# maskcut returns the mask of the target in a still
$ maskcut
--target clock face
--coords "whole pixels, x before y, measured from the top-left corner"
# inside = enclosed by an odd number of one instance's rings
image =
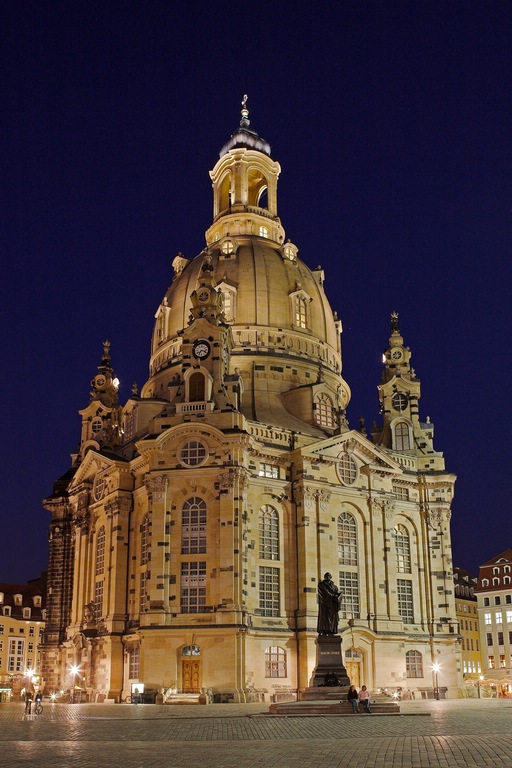
[[[394,360],[398,360],[401,359],[402,355],[402,351],[397,349],[393,351],[391,356]]]
[[[91,386],[96,387],[100,387],[104,386],[105,382],[105,378],[103,376],[99,375],[92,379],[91,384]]]
[[[198,295],[198,298],[200,302],[207,302],[209,299],[209,291],[203,290],[201,290]]]
[[[195,357],[199,359],[203,359],[207,358],[210,353],[210,345],[208,341],[204,339],[199,339],[201,340],[196,341],[193,347],[193,353]]]
[[[397,393],[393,395],[392,401],[393,407],[397,411],[401,412],[405,410],[408,404],[408,396],[404,393]]]

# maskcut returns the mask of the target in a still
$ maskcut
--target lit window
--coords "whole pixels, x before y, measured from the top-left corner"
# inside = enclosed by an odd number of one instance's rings
[[[357,479],[358,471],[356,462],[352,456],[346,453],[340,455],[337,467],[338,476],[341,482],[345,485],[353,485]]]
[[[261,559],[270,560],[279,560],[279,518],[277,510],[270,505],[266,505],[259,510],[259,555]]]
[[[189,554],[206,553],[206,548],[207,507],[204,500],[199,497],[192,497],[185,502],[182,509],[182,554]]]
[[[315,419],[316,423],[324,427],[331,428],[335,427],[333,406],[331,398],[326,393],[320,393],[315,400]]]
[[[502,613],[501,611],[497,611],[495,614],[495,618],[496,624],[502,624]]]
[[[485,625],[491,625],[491,615],[489,612],[485,612],[487,613],[484,613],[484,621]]]
[[[207,454],[206,446],[200,441],[193,440],[186,443],[182,448],[180,452],[180,459],[183,464],[187,466],[196,466],[201,464],[205,461]]]
[[[346,512],[342,512],[338,518],[337,528],[338,536],[338,555],[339,563],[345,565],[357,565],[357,538],[356,523],[354,517],[350,514]]]
[[[406,527],[402,525],[397,525],[394,530],[395,545],[396,551],[396,561],[397,571],[400,573],[410,573],[411,571],[410,544],[409,537]]]
[[[406,653],[406,674],[407,678],[423,678],[423,664],[422,655],[418,650],[413,650]]]
[[[260,463],[259,476],[276,479],[280,478],[279,477],[279,468],[274,465],[266,463]]]
[[[259,229],[259,236],[263,238],[268,238],[268,228],[264,226],[260,226]]]
[[[259,571],[259,604],[260,614],[264,616],[279,616],[280,610],[280,578],[279,569],[274,567],[260,566]]]
[[[305,296],[295,296],[295,300],[294,302],[295,308],[294,312],[295,316],[295,326],[299,328],[306,329],[307,327],[307,304]]]
[[[506,622],[508,623],[512,623],[512,610],[507,610],[506,613]]]
[[[182,613],[200,613],[206,611],[206,562],[189,562],[181,564],[181,594],[180,603]]]
[[[235,249],[235,246],[232,240],[225,240],[221,246],[221,250],[224,255],[228,256],[234,253]]]
[[[411,446],[410,439],[410,433],[409,426],[405,422],[401,422],[396,425],[395,430],[395,449],[400,451],[401,450],[410,450]]]
[[[404,623],[409,624],[414,623],[413,597],[412,590],[412,584],[409,580],[397,579],[397,586],[398,611]]]
[[[28,608],[23,608],[23,618],[25,619],[29,619],[31,615],[31,609],[27,607]]]
[[[488,666],[490,669],[494,669],[495,668],[495,664],[494,655],[490,655],[488,658]]]
[[[282,648],[275,646],[265,648],[265,678],[283,678],[287,676],[286,661],[286,651]]]
[[[235,318],[235,291],[227,288],[222,289],[223,302],[223,306],[224,314],[226,322],[230,323],[234,322]]]

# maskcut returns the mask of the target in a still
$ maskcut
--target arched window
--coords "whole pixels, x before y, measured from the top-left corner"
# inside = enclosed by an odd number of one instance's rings
[[[96,544],[96,552],[95,575],[101,575],[104,573],[105,559],[105,527],[101,526],[98,531],[97,535]]]
[[[147,564],[150,558],[149,549],[149,519],[147,515],[143,519],[140,529],[141,537],[141,554],[140,559],[141,565]]]
[[[265,678],[285,678],[287,674],[286,652],[283,648],[276,646],[270,646],[265,649]]]
[[[206,547],[207,505],[201,497],[192,497],[185,502],[182,509],[182,554],[189,554],[206,553]]]
[[[395,428],[395,446],[396,450],[411,450],[410,432],[408,424],[404,422],[399,422]]]
[[[189,379],[189,402],[201,402],[205,400],[205,381],[204,374],[200,372],[194,372]]]
[[[334,416],[332,400],[326,393],[319,393],[315,400],[315,419],[316,423],[323,427],[332,428],[334,427]]]
[[[394,530],[396,561],[396,565],[398,573],[411,573],[410,541],[408,532],[404,525],[397,525]]]
[[[261,559],[270,560],[279,560],[279,516],[277,510],[270,505],[266,505],[259,510],[259,555]]]
[[[337,525],[338,533],[338,555],[339,563],[345,565],[357,565],[357,538],[356,523],[354,517],[350,514],[346,512],[342,512],[339,516]]]
[[[423,678],[423,664],[422,655],[419,651],[415,650],[410,651],[406,652],[406,674],[407,678]]]
[[[294,323],[296,327],[306,329],[307,327],[307,307],[306,298],[303,296],[296,296],[294,303]]]

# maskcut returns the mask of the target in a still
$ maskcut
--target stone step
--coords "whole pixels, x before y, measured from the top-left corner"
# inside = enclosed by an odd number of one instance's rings
[[[311,701],[287,702],[272,704],[269,708],[269,713],[277,715],[316,715],[320,714],[329,715],[352,715],[353,713],[351,704],[347,701],[339,701],[335,702],[331,700]],[[400,714],[400,708],[398,704],[394,702],[372,702],[370,706],[372,714],[378,714],[395,715]],[[367,714],[362,706],[360,706],[360,714]]]

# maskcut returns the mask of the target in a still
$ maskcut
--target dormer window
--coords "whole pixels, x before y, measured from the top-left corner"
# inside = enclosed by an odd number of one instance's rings
[[[0,605],[3,604],[4,600],[4,593],[2,592],[0,592]]]
[[[29,607],[25,607],[24,609],[23,607],[23,618],[26,619],[30,619],[31,614],[31,610]]]
[[[16,606],[21,606],[22,604],[22,596],[21,594],[18,594],[14,595],[14,601]]]
[[[404,450],[411,450],[411,445],[410,430],[409,425],[405,422],[400,422],[394,427],[395,445],[395,450],[399,451]]]
[[[281,251],[284,258],[290,261],[295,261],[297,257],[298,248],[290,242],[288,242],[282,247]]]
[[[268,238],[268,228],[264,226],[260,226],[259,229],[258,235],[263,238]]]
[[[334,413],[332,400],[326,393],[319,393],[315,400],[315,420],[318,425],[328,428],[332,428],[335,426],[334,421]]]
[[[3,611],[3,615],[6,616],[11,616],[11,607],[9,606],[4,606]]]
[[[35,607],[40,607],[41,605],[41,596],[37,595],[33,597],[33,603]]]

